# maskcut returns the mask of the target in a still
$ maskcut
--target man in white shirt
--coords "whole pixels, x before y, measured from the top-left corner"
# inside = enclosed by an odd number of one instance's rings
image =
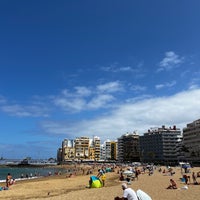
[[[122,186],[123,192],[124,190],[123,197],[121,198],[117,197],[114,199],[119,200],[138,200],[136,193],[133,189],[129,188],[128,188],[126,183],[123,183]]]

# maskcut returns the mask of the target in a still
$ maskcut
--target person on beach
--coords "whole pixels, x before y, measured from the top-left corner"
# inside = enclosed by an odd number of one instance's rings
[[[136,167],[135,170],[135,175],[136,181],[137,179],[138,181],[139,171]]]
[[[97,177],[100,178],[103,174],[104,176],[105,171],[103,170],[103,166],[101,170],[100,168],[98,171]]]
[[[186,174],[184,175],[183,176],[183,177],[185,181],[186,184],[188,185],[190,181],[190,176],[187,176]]]
[[[177,185],[175,181],[172,179],[170,179],[170,185],[166,188],[169,189],[177,189]]]
[[[122,171],[120,174],[119,180],[121,181],[124,181],[124,176]]]
[[[122,188],[124,192],[123,193],[123,197],[121,197],[121,198],[117,196],[117,197],[114,198],[114,200],[138,200],[138,198],[135,191],[133,189],[129,188],[128,188],[126,183],[123,183],[122,186]]]
[[[197,175],[196,177],[195,172],[193,172],[192,175],[193,183],[194,185],[198,185],[197,179]]]
[[[104,173],[101,177],[102,186],[104,187],[105,185],[106,175]]]
[[[8,173],[6,179],[6,187],[9,187],[11,185],[11,181],[12,177],[10,173]]]

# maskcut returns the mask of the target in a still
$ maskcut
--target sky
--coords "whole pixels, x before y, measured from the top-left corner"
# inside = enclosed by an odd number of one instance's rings
[[[62,0],[58,1],[46,0],[41,1],[37,0],[8,0],[0,2],[0,138],[0,156],[7,158],[24,158],[28,156],[34,158],[56,158],[57,151],[64,139],[73,139],[77,137],[86,136],[92,138],[96,136],[100,137],[102,144],[106,139],[115,140],[125,133],[137,133],[142,136],[148,129],[164,125],[168,127],[175,125],[182,130],[189,123],[200,118],[200,14],[199,10],[200,0],[162,0],[139,0],[103,0],[99,1],[89,0]]]

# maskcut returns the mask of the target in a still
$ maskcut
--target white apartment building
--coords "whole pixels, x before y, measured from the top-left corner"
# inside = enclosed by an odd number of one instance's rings
[[[191,123],[187,124],[187,127],[183,128],[183,150],[185,154],[186,160],[190,162],[199,163],[200,163],[200,119],[199,119],[197,120],[196,120]]]

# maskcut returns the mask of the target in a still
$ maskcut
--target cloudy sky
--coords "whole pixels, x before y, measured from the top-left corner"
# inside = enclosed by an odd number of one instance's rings
[[[151,1],[143,0],[138,1],[134,0],[103,0],[99,1],[89,0],[66,1],[36,0],[9,0],[0,2],[0,120],[0,156],[8,158],[22,158],[29,156],[36,158],[43,158],[56,157],[56,152],[64,138],[73,139],[80,136],[99,136],[102,142],[106,139],[115,140],[123,134],[135,132],[141,135],[152,127],[171,126],[175,125],[182,129],[188,123],[200,118],[200,25],[199,0],[183,1],[169,0],[165,1],[155,0]]]

